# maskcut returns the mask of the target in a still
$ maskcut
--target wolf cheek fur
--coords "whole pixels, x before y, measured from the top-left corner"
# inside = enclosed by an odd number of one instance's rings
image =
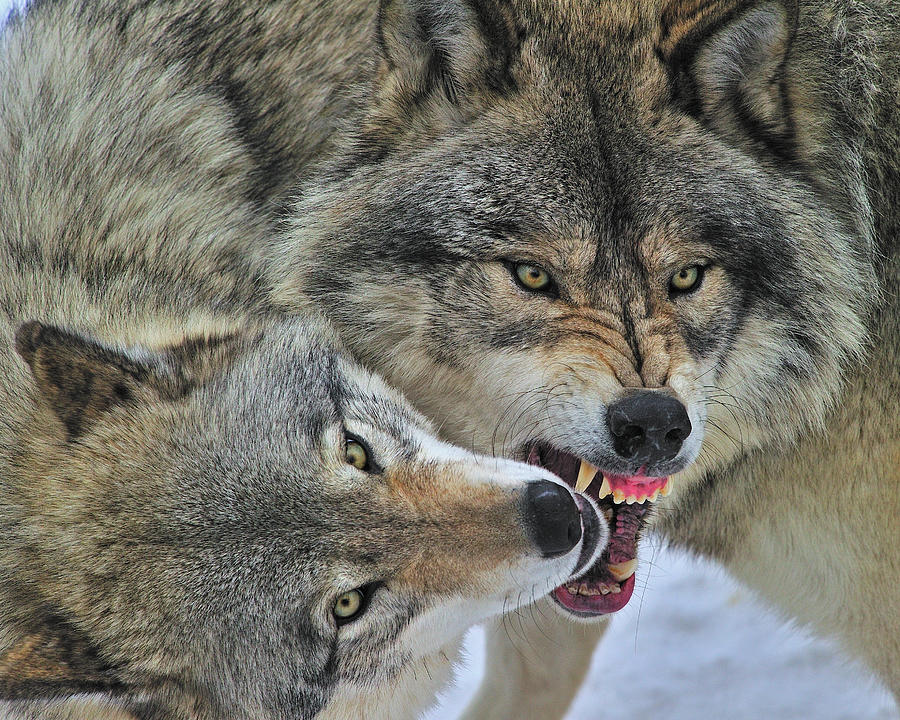
[[[535,440],[603,467],[617,462],[602,418],[627,389],[661,387],[683,399],[694,430],[672,467],[674,496],[658,506],[657,525],[672,542],[717,557],[783,609],[862,656],[895,693],[900,692],[900,646],[895,629],[900,610],[896,513],[899,503],[897,385],[897,253],[900,135],[897,98],[900,23],[891,2],[839,3],[772,1],[593,3],[396,1],[382,3],[374,72],[356,129],[337,145],[343,150],[307,183],[296,205],[293,229],[267,251],[275,302],[288,310],[307,292],[323,307],[354,354],[401,388],[452,438],[523,455]],[[591,643],[560,631],[558,663],[525,667],[499,634],[473,717],[560,716],[583,674]],[[508,270],[526,264],[551,274],[557,292],[528,293]],[[695,267],[704,275],[690,292],[679,292],[672,279]],[[523,688],[557,688],[536,698]]]

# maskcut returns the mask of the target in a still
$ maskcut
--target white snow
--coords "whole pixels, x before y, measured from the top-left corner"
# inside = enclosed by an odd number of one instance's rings
[[[714,565],[665,550],[654,550],[652,538],[644,547],[634,599],[617,616],[594,658],[589,677],[566,720],[693,720],[698,719],[759,720],[900,720],[892,698],[872,680],[867,671],[843,656],[829,642],[812,639],[783,623]],[[477,687],[484,667],[483,630],[475,627],[465,639],[469,662],[459,670],[457,683],[442,696],[441,701],[427,716],[427,720],[447,720],[457,716]],[[0,18],[4,18],[12,5],[23,5],[22,1],[0,0]]]
[[[900,715],[888,693],[877,685],[866,670],[845,657],[829,642],[809,638],[806,634],[784,624],[716,566],[673,551],[653,549],[658,542],[652,538],[643,545],[635,597],[615,618],[594,659],[589,676],[566,720],[759,720],[898,720]],[[447,692],[426,720],[448,720],[457,716],[476,689],[484,668],[483,631],[476,627],[465,639],[470,663],[460,670],[457,685]]]

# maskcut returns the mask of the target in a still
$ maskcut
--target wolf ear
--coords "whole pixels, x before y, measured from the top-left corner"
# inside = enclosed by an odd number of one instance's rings
[[[381,58],[380,80],[384,90],[407,101],[415,101],[439,92],[452,103],[479,87],[500,92],[510,84],[509,67],[521,41],[511,17],[504,9],[484,0],[380,0],[378,19],[378,36]]]
[[[191,339],[162,352],[131,348],[126,350],[111,347],[75,333],[33,321],[21,326],[15,335],[15,349],[29,366],[41,394],[62,422],[70,440],[79,436],[99,418],[114,407],[158,400],[173,400],[184,396],[209,373],[215,355],[220,352],[229,338]]]
[[[673,0],[663,13],[656,51],[667,65],[679,100],[691,114],[701,117],[710,127],[734,140],[745,140],[748,135],[780,150],[784,150],[791,137],[790,108],[786,93],[785,68],[797,22],[796,0]]]
[[[22,635],[9,647],[0,653],[0,699],[13,700],[61,698],[83,693],[114,692],[122,687],[113,667],[103,661],[91,644],[66,622],[47,616],[39,630]]]

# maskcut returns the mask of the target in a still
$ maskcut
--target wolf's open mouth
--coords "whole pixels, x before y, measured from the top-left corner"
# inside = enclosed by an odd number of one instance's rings
[[[547,469],[559,476],[564,482],[594,499],[609,523],[611,540],[599,560],[579,578],[555,589],[551,594],[557,603],[574,614],[592,616],[616,612],[626,605],[633,593],[637,563],[637,543],[649,508],[645,501],[655,501],[660,494],[667,495],[669,491],[669,479],[638,476],[620,476],[601,474],[597,468],[571,454],[536,442],[528,448],[527,462]]]

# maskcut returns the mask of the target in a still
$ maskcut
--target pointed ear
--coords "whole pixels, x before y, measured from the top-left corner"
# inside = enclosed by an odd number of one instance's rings
[[[792,128],[785,74],[785,68],[797,22],[796,0],[673,0],[663,13],[656,51],[666,64],[680,101],[688,111],[704,120],[709,126],[733,140],[760,140],[779,152],[785,152],[791,140]]]
[[[100,658],[96,650],[81,634],[65,621],[49,616],[43,619],[39,629],[21,636],[9,647],[0,653],[0,699],[14,700],[62,698],[82,693],[115,692],[122,688],[115,669]]]
[[[75,333],[38,322],[28,322],[18,329],[15,340],[16,350],[30,367],[37,386],[45,400],[62,422],[70,440],[76,438],[113,407],[182,398],[210,372],[218,356],[227,349],[227,338],[193,339],[162,352],[131,348],[124,350],[111,347]]]
[[[388,94],[396,94],[406,101],[417,101],[436,92],[453,103],[479,88],[499,92],[508,88],[513,81],[510,75],[510,64],[517,53],[521,38],[507,9],[491,0],[380,0],[378,20],[378,36],[381,54],[380,83]]]

